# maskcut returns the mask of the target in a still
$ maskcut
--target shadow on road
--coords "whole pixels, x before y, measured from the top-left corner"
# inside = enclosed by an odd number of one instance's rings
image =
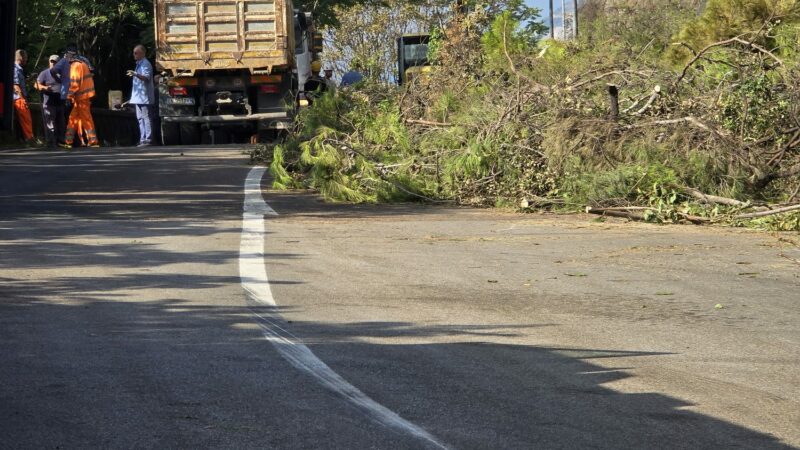
[[[174,149],[153,147],[149,152],[133,149],[105,149],[79,152],[31,151],[0,155],[0,221],[29,218],[49,218],[62,221],[77,216],[84,219],[147,220],[171,218],[178,216],[189,219],[234,219],[241,217],[242,185],[249,168],[240,148],[226,148],[227,157],[221,157],[218,149],[197,147]],[[269,201],[276,210],[289,212],[293,215],[342,218],[372,216],[376,217],[409,214],[442,214],[441,209],[414,204],[386,206],[331,204],[305,192],[276,191],[271,193]]]
[[[190,219],[234,219],[241,216],[242,182],[249,168],[240,150],[226,149],[227,155],[214,149],[185,149],[186,155],[182,157],[181,150],[155,150],[149,152],[133,149],[102,149],[94,151],[64,152],[47,151],[29,152],[18,155],[2,155],[0,161],[0,220],[32,218],[67,220],[73,217],[85,219],[149,220],[179,217]]]
[[[237,224],[227,228],[212,224],[241,218],[241,184],[249,167],[212,157],[194,156],[191,165],[173,154],[151,159],[111,151],[102,157],[59,153],[3,161],[0,169],[3,185],[0,201],[0,447],[209,448],[420,448],[420,442],[378,427],[280,358],[255,324],[252,311],[274,315],[283,311],[246,304],[238,283],[235,247],[229,251],[169,251],[147,241],[164,237],[209,239],[221,234],[238,233]],[[636,358],[668,355],[614,349],[556,348],[492,343],[488,341],[522,335],[530,328],[556,324],[507,325],[455,324],[434,327],[411,323],[365,323],[285,322],[281,325],[304,341],[325,362],[365,394],[456,448],[788,448],[771,436],[689,410],[689,403],[657,393],[621,393],[603,385],[632,376],[624,371],[637,365]],[[100,277],[79,269],[95,266],[132,271],[188,262],[227,269],[213,274],[140,272]],[[319,208],[310,202],[297,210],[310,215],[362,214],[361,207]],[[70,276],[27,279],[26,269],[78,269]],[[401,207],[370,209],[374,216],[442,211]],[[599,358],[624,359],[624,367],[610,370],[592,362]],[[302,200],[287,193],[276,198],[273,206]],[[44,170],[47,164],[70,163],[60,174]],[[274,260],[302,258],[301,254],[267,255]],[[122,243],[94,243],[94,239],[127,239]],[[193,301],[174,297],[176,292],[192,295]],[[303,281],[275,280],[289,285]]]
[[[65,305],[37,298],[50,290],[46,287],[5,295],[0,302],[0,423],[0,441],[15,447],[104,445],[109,447],[148,446],[190,447],[215,446],[286,448],[362,448],[367,446],[415,449],[419,443],[379,428],[280,359],[253,325],[252,312],[248,307],[195,306],[175,299],[147,302],[90,299]],[[369,396],[457,448],[786,448],[772,437],[688,410],[688,403],[656,393],[624,394],[602,386],[629,376],[623,369],[636,366],[636,357],[659,355],[614,349],[556,348],[468,342],[436,343],[437,338],[509,337],[530,327],[469,325],[421,326],[409,323],[285,323],[281,326],[301,337],[322,360]],[[60,280],[59,290],[80,292],[95,279]],[[625,359],[625,367],[611,370],[592,363],[597,358]],[[400,337],[422,343],[378,343],[379,339]],[[261,307],[261,314],[275,314],[276,310]],[[103,296],[114,299],[113,288]]]

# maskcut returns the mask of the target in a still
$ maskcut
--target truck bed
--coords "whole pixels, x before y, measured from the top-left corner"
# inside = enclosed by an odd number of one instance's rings
[[[155,8],[157,47],[157,66],[159,70],[171,71],[173,75],[193,75],[198,70],[221,69],[248,69],[253,73],[263,73],[286,69],[292,66],[293,50],[293,6],[291,0],[155,0]]]

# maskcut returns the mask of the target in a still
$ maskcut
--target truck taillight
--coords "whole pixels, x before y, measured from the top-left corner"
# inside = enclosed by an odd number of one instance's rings
[[[260,92],[263,93],[280,93],[280,86],[278,85],[261,85],[260,88]]]
[[[170,86],[169,91],[171,97],[184,96],[188,96],[188,89],[185,87],[171,87]]]

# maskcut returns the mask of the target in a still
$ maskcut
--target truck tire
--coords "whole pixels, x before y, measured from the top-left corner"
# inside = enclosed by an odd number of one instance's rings
[[[257,142],[259,143],[266,144],[275,142],[277,139],[277,130],[259,130],[257,136]]]
[[[272,129],[268,130],[260,130],[258,134],[258,143],[274,143],[276,144],[284,142],[289,136],[289,130],[281,129]]]
[[[165,146],[173,146],[180,145],[181,142],[180,137],[180,132],[178,124],[174,123],[166,122],[162,122],[161,126],[161,130],[162,144]]]
[[[213,129],[214,133],[214,137],[213,141],[215,145],[223,145],[231,143],[231,131],[223,127]]]
[[[198,125],[190,123],[181,123],[179,126],[179,130],[180,140],[182,145],[196,145],[200,143],[200,128]]]

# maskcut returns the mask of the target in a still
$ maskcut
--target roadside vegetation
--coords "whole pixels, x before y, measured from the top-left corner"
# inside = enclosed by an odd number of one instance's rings
[[[709,0],[703,13],[698,15],[698,1],[686,0],[586,0],[581,8],[581,34],[575,42],[541,39],[543,25],[528,20],[532,11],[513,1],[494,8],[468,7],[465,13],[437,16],[431,53],[433,70],[399,89],[386,79],[387,67],[371,67],[365,54],[362,66],[369,75],[364,83],[321,98],[298,116],[295,134],[281,144],[255,150],[253,157],[269,160],[275,188],[312,188],[332,201],[361,202],[423,201],[532,210],[584,211],[653,222],[725,223],[777,230],[800,230],[800,78],[800,6],[796,0]],[[339,9],[339,26],[346,26],[347,9]]]

